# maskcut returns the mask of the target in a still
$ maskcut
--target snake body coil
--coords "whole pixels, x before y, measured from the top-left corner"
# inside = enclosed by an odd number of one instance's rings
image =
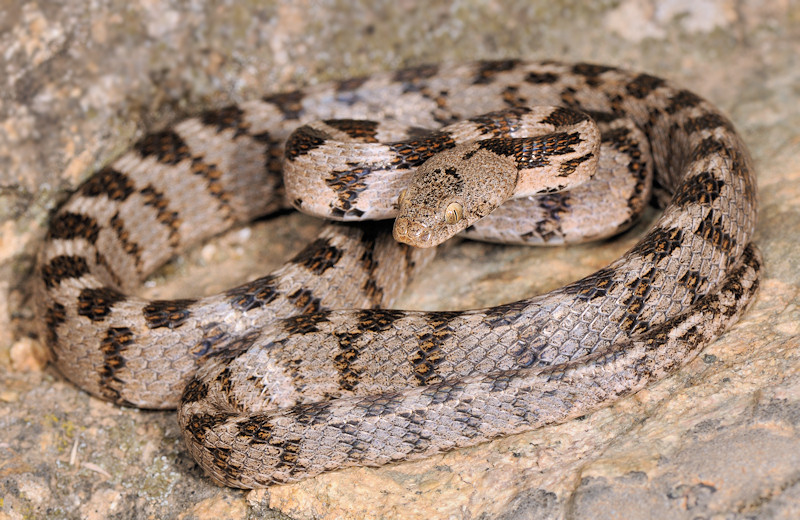
[[[657,77],[596,65],[508,60],[449,67],[422,67],[315,87],[205,113],[142,139],[132,150],[90,178],[55,215],[40,260],[40,305],[45,335],[61,372],[89,392],[116,402],[151,408],[176,407],[187,448],[216,481],[237,487],[259,487],[296,480],[341,467],[417,459],[582,415],[635,390],[686,362],[739,318],[757,290],[760,259],[750,241],[756,221],[756,187],[748,154],[730,122],[708,102]],[[331,223],[312,245],[276,273],[209,298],[147,301],[126,296],[145,276],[184,246],[286,204],[280,178],[281,160],[302,161],[332,145],[329,135],[316,126],[283,148],[286,137],[299,125],[321,120],[358,149],[378,146],[379,161],[409,171],[434,152],[457,146],[449,131],[419,132],[465,119],[485,133],[500,132],[516,115],[498,123],[475,116],[504,109],[520,115],[529,104],[563,106],[590,114],[600,126],[605,150],[629,173],[624,181],[601,181],[617,191],[614,223],[583,238],[603,236],[628,226],[650,188],[648,172],[654,169],[657,192],[672,198],[654,228],[626,255],[592,275],[547,294],[493,308],[461,312],[415,312],[364,308],[388,305],[406,278],[431,255],[424,251],[393,244],[384,233]],[[322,200],[335,219],[363,217],[378,200],[394,205],[401,183],[345,157],[316,181],[287,181],[288,201],[302,209]],[[520,242],[575,242],[571,221],[592,226],[602,211],[595,191],[578,188],[532,198],[539,219],[521,231],[500,230]],[[564,131],[533,156],[499,143],[478,146],[483,150],[525,164],[548,162],[583,139]],[[557,165],[555,175],[567,177],[589,158],[584,152]],[[388,120],[390,129],[353,124],[350,119]],[[557,108],[547,114],[548,123],[574,123]],[[491,215],[500,224],[517,218],[502,207]],[[461,178],[457,165],[447,182]],[[392,125],[408,128],[400,138]],[[481,222],[468,231],[481,233]]]

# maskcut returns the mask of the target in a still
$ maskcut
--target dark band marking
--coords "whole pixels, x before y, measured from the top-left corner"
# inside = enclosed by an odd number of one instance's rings
[[[457,399],[462,396],[465,388],[463,383],[458,381],[445,381],[427,386],[423,388],[421,394],[430,400],[430,404],[435,405],[440,404]]]
[[[297,91],[293,92],[283,93],[264,97],[263,100],[274,105],[282,113],[284,118],[288,120],[298,120],[304,111],[302,104],[304,96],[303,92]]]
[[[366,179],[369,177],[372,171],[370,167],[356,166],[352,169],[343,171],[330,171],[331,177],[325,179],[325,183],[337,194],[337,200],[331,203],[331,215],[335,217],[344,218],[350,216],[358,216],[364,212],[353,207],[360,195],[367,187]],[[333,207],[334,204],[338,204],[338,207]]]
[[[283,319],[281,322],[283,330],[289,335],[302,334],[306,334],[315,332],[319,332],[318,325],[328,321],[330,313],[328,310],[310,314],[301,314]]]
[[[492,112],[468,119],[478,126],[478,130],[481,134],[495,136],[493,137],[507,136],[519,129],[520,117],[525,114],[530,112],[530,109],[525,107],[517,107],[507,110]]]
[[[304,125],[295,130],[290,136],[287,141],[284,154],[287,160],[293,160],[321,146],[331,137],[324,132],[314,128]]]
[[[411,83],[416,83],[422,80],[428,79],[434,76],[438,73],[439,69],[438,65],[423,65],[421,66],[411,67],[399,70],[393,75],[393,80],[402,84],[406,87],[409,87]],[[403,90],[408,92],[407,88]]]
[[[730,253],[734,245],[731,235],[724,231],[723,219],[723,215],[719,212],[711,210],[706,215],[695,230],[694,233],[712,244],[717,248],[726,253]]]
[[[327,125],[343,132],[352,138],[365,143],[378,143],[376,136],[379,125],[376,121],[365,120],[343,119],[324,120]]]
[[[572,175],[577,169],[581,164],[594,157],[594,153],[588,153],[586,155],[562,162],[559,166],[558,171],[559,169],[558,177],[568,177]]]
[[[673,197],[672,202],[675,206],[684,207],[690,204],[695,204],[710,205],[720,196],[722,190],[725,185],[724,181],[716,178],[713,173],[706,171],[692,177],[685,179],[679,186]]]
[[[251,416],[237,425],[238,436],[248,439],[249,444],[264,444],[271,443],[273,425],[269,416]]]
[[[565,87],[561,92],[560,96],[561,100],[561,104],[567,107],[576,107],[580,106],[580,104],[576,97],[577,90],[572,87]]]
[[[323,309],[320,298],[315,297],[312,291],[308,289],[298,289],[292,293],[287,295],[288,300],[303,314],[315,313]]]
[[[235,309],[242,312],[246,312],[255,308],[262,308],[266,305],[270,304],[279,294],[276,280],[274,276],[269,275],[234,288],[227,291],[226,296],[230,299],[229,304]]]
[[[388,144],[389,149],[396,155],[396,159],[391,162],[391,166],[395,169],[407,169],[418,166],[437,153],[455,147],[456,143],[448,133],[440,132],[435,132],[424,137]]]
[[[118,212],[113,215],[109,221],[110,228],[115,231],[117,238],[126,254],[132,257],[137,268],[141,267],[141,249],[139,245],[130,239],[130,235],[125,226],[125,225]]]
[[[52,288],[58,285],[62,280],[79,278],[87,274],[89,274],[90,270],[85,258],[80,256],[59,255],[50,260],[47,265],[43,266],[41,269],[42,278],[45,285],[48,289]]]
[[[170,210],[168,201],[164,194],[151,185],[144,187],[140,192],[144,200],[144,205],[154,208],[156,212],[156,220],[161,224],[167,227],[169,231],[169,239],[170,245],[174,248],[178,246],[180,240],[179,231],[181,222],[178,212]]]
[[[701,276],[699,272],[692,270],[688,270],[684,275],[679,278],[679,280],[687,289],[689,293],[693,295],[691,304],[694,305],[705,293],[708,287],[708,281],[706,277]]]
[[[214,415],[208,414],[194,414],[186,422],[185,427],[195,441],[199,444],[204,444],[206,437],[206,432],[219,426],[224,423],[230,418],[230,414],[218,414]],[[211,449],[210,447],[204,446],[205,449]],[[226,470],[227,466],[220,468]]]
[[[602,268],[588,277],[566,286],[560,291],[565,294],[570,295],[574,295],[584,300],[591,301],[595,299],[604,297],[616,287],[620,283],[615,280],[617,273],[615,270],[608,268]]]
[[[608,111],[585,111],[586,114],[597,123],[608,123],[617,120],[624,115],[615,111],[610,112]]]
[[[105,398],[113,402],[120,403],[121,401],[120,391],[117,387],[126,384],[116,375],[126,364],[124,353],[127,349],[134,341],[134,336],[132,331],[127,327],[112,327],[107,330],[105,336],[101,339],[100,350],[103,356],[103,366],[100,370],[100,376],[99,381],[100,391]]]
[[[357,361],[360,355],[360,351],[355,342],[362,336],[362,332],[337,332],[332,333],[334,337],[337,341],[340,349],[334,357],[333,364],[338,373],[338,382],[340,390],[351,391],[358,385],[362,371],[353,366]]]
[[[69,240],[76,239],[83,239],[91,244],[95,243],[99,234],[101,229],[97,222],[91,217],[86,215],[69,212],[63,212],[57,214],[51,221],[49,231],[49,239],[65,239]]]
[[[325,423],[330,418],[331,414],[332,401],[321,401],[299,404],[292,407],[286,411],[286,415],[292,418],[298,423],[304,425],[313,425]]]
[[[648,233],[630,252],[636,254],[654,264],[659,264],[663,259],[672,255],[674,251],[680,247],[683,240],[683,230],[679,228],[656,228]]]
[[[478,147],[482,148],[500,155],[513,157],[519,169],[534,168],[540,167],[550,164],[549,157],[571,153],[576,150],[571,146],[579,144],[582,140],[579,133],[575,132],[571,133],[555,132],[547,135],[524,138],[497,138],[484,140],[477,143]]]
[[[57,358],[57,349],[53,348],[58,342],[58,337],[57,328],[66,321],[66,307],[60,303],[54,302],[52,306],[48,308],[45,315],[46,333],[46,344],[51,348],[50,352]]]
[[[78,315],[86,317],[93,321],[102,321],[109,315],[114,304],[121,301],[125,300],[125,295],[114,289],[109,287],[103,287],[101,288],[86,288],[81,291],[78,298]]]
[[[174,165],[192,157],[188,146],[178,134],[170,129],[165,131],[149,134],[133,146],[143,157],[155,156],[159,162],[170,165]]]
[[[721,127],[730,132],[734,131],[733,126],[729,120],[720,114],[712,113],[707,113],[700,116],[688,119],[683,127],[686,133],[691,134],[705,130],[710,130]]]
[[[190,306],[197,302],[192,299],[177,299],[175,300],[154,300],[144,307],[142,313],[147,325],[149,329],[163,328],[176,329],[183,325],[191,315]]]
[[[234,129],[233,139],[249,133],[250,124],[244,120],[244,111],[236,105],[231,105],[218,109],[205,111],[200,116],[201,122],[205,125],[215,128],[218,134],[228,129]]]
[[[510,85],[505,88],[501,94],[501,97],[505,105],[512,107],[517,107],[527,105],[529,104],[526,98],[519,94],[519,86],[514,85]]]
[[[660,78],[646,74],[638,74],[626,87],[626,91],[632,96],[638,99],[643,99],[649,95],[655,90],[665,84],[664,80]]]
[[[647,271],[643,273],[638,277],[628,281],[625,285],[631,294],[621,303],[626,306],[625,313],[622,317],[619,323],[620,329],[631,334],[638,334],[646,331],[649,327],[649,322],[640,321],[639,317],[645,308],[646,301],[650,294],[653,287],[653,283],[659,271],[651,266]]]
[[[445,359],[445,355],[440,346],[453,335],[453,330],[450,326],[451,320],[458,315],[452,312],[433,312],[426,316],[427,320],[426,326],[418,331],[416,339],[419,347],[409,358],[412,368],[412,374],[420,386],[441,382],[443,378],[436,371],[437,366]]]
[[[581,122],[589,120],[589,116],[582,112],[562,107],[558,107],[551,112],[547,117],[541,120],[541,123],[550,124],[558,128],[577,124]]]
[[[361,77],[359,78],[353,78],[340,81],[336,84],[336,89],[338,93],[345,93],[354,91],[360,88],[370,78],[366,77]]]
[[[103,195],[114,201],[124,201],[135,191],[135,187],[132,181],[124,174],[110,167],[105,167],[97,172],[84,183],[79,190],[82,195],[88,197],[97,197]]]
[[[311,243],[292,259],[292,263],[303,266],[317,276],[321,275],[337,264],[344,254],[343,250],[331,244],[329,239],[319,238]]]
[[[630,129],[623,127],[614,129],[611,129],[603,133],[601,137],[602,141],[611,145],[611,147],[625,155],[629,158],[628,169],[632,176],[636,182],[633,188],[632,194],[628,198],[627,204],[631,210],[631,215],[638,215],[641,209],[646,204],[645,195],[645,191],[647,187],[647,174],[648,172],[646,158],[642,152],[639,141],[630,137]],[[626,220],[621,226],[625,225],[631,220]]]
[[[223,183],[221,182],[222,172],[216,164],[205,162],[204,158],[196,157],[192,159],[191,172],[196,175],[206,180],[206,191],[219,201],[221,207],[226,213],[230,214],[232,210],[230,204],[231,194],[225,190]]]
[[[558,81],[559,77],[557,74],[549,72],[530,72],[525,76],[524,81],[531,84],[552,84]]]
[[[209,390],[208,385],[201,380],[195,377],[186,386],[182,394],[181,401],[182,404],[188,404],[198,402],[206,398]]]
[[[602,74],[610,71],[619,70],[612,67],[586,63],[577,63],[572,68],[573,73],[584,77],[585,81],[589,86],[596,87],[600,85],[602,81],[599,77]]]
[[[669,114],[674,114],[684,109],[696,106],[702,102],[702,98],[691,92],[686,90],[679,90],[670,100],[669,104],[666,108],[666,112]]]
[[[376,246],[378,234],[380,229],[378,225],[371,225],[363,228],[363,234],[361,240],[363,251],[359,258],[359,262],[367,274],[366,280],[362,288],[362,292],[368,297],[370,302],[377,306],[382,300],[384,292],[383,288],[378,285],[376,276],[379,265],[377,257]]]
[[[540,237],[545,243],[564,235],[561,225],[562,217],[570,211],[571,205],[569,192],[568,192],[553,193],[540,196],[537,199],[539,206],[546,211],[546,215],[535,225],[535,230],[522,235],[523,237],[536,236]]]
[[[494,81],[496,76],[500,73],[512,70],[521,62],[517,59],[510,59],[508,60],[484,61],[479,63],[478,67],[478,71],[473,81],[473,84],[488,84]]]

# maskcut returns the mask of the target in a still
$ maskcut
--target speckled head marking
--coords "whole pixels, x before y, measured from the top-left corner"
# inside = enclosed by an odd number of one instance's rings
[[[470,143],[439,153],[420,166],[415,173],[409,186],[400,197],[398,216],[395,221],[393,233],[396,240],[418,247],[431,247],[439,244],[490,213],[513,195],[516,184],[518,171],[514,160],[481,148],[478,143]]]

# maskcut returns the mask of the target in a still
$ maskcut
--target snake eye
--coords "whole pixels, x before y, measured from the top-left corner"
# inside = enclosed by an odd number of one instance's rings
[[[461,204],[457,202],[451,202],[447,207],[445,211],[445,219],[446,223],[451,225],[455,224],[463,218],[463,208]]]

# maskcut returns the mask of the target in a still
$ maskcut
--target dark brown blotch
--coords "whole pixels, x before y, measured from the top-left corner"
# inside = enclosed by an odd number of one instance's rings
[[[696,106],[704,100],[692,92],[687,90],[680,90],[671,98],[667,107],[666,108],[666,112],[670,114],[674,114],[682,110]]]
[[[678,187],[673,197],[672,203],[677,206],[681,207],[691,204],[711,205],[721,195],[721,191],[725,185],[725,182],[716,178],[712,172],[706,171],[684,180]]]
[[[197,302],[193,299],[178,299],[174,300],[156,300],[152,301],[145,306],[142,312],[147,325],[149,329],[163,328],[176,329],[183,325],[191,315],[190,306]]]
[[[388,147],[396,156],[390,164],[393,169],[409,169],[420,165],[434,155],[442,151],[455,147],[456,144],[451,135],[444,132],[434,132],[426,136],[422,137],[389,144]]]
[[[498,74],[512,70],[520,63],[520,59],[509,59],[507,60],[497,60],[483,61],[479,63],[477,72],[475,77],[473,80],[473,84],[488,84],[494,81],[495,78]]]
[[[643,99],[655,90],[666,83],[663,79],[647,74],[639,74],[626,86],[626,90],[629,94],[638,99]]]
[[[160,132],[149,134],[133,146],[144,157],[155,156],[159,162],[170,165],[174,165],[192,157],[188,146],[178,134],[172,130],[166,130]]]
[[[66,321],[66,310],[65,306],[59,303],[55,302],[47,310],[45,314],[46,336],[47,345],[50,347],[54,357],[57,358],[57,354],[54,347],[55,347],[58,341],[58,335],[57,331],[58,327]]]
[[[541,122],[546,124],[550,124],[558,128],[577,124],[581,122],[589,120],[589,116],[585,113],[580,111],[563,107],[557,107],[546,117]]]
[[[48,235],[51,240],[60,239],[72,240],[73,239],[83,239],[93,245],[96,241],[101,229],[95,219],[87,215],[70,212],[59,213],[51,220]]]
[[[284,155],[287,160],[292,160],[322,146],[330,136],[324,132],[306,125],[304,125],[293,131],[286,143]]]
[[[681,246],[683,239],[683,230],[679,228],[656,228],[649,233],[633,248],[631,252],[640,256],[653,264],[658,264],[664,259],[670,256]]]
[[[299,91],[277,94],[264,97],[263,100],[274,105],[283,115],[285,119],[292,120],[296,120],[300,118],[304,110],[302,105],[302,101],[304,97],[303,93]]]
[[[551,72],[530,72],[525,76],[524,81],[531,84],[552,84],[558,81],[560,77],[556,74]]]
[[[52,259],[45,265],[41,269],[42,280],[48,289],[55,287],[63,280],[68,279],[79,278],[89,273],[89,267],[84,257],[76,256],[59,255]]]
[[[125,295],[115,289],[108,287],[103,287],[99,288],[86,288],[81,291],[78,298],[78,315],[86,317],[93,321],[103,321],[110,313],[114,304],[126,299]]]
[[[251,416],[237,424],[238,437],[247,439],[249,444],[271,444],[273,426],[271,416],[257,416]]]
[[[318,325],[328,321],[329,315],[329,311],[321,311],[321,312],[310,314],[301,314],[286,318],[281,322],[283,330],[289,335],[300,334],[306,334],[320,331]]]
[[[279,294],[276,280],[274,276],[269,275],[226,291],[226,296],[230,299],[229,303],[235,309],[242,312],[246,312],[255,308],[261,308],[271,303]]]
[[[591,275],[583,279],[568,285],[561,289],[563,293],[576,296],[581,299],[591,301],[595,299],[604,297],[609,293],[620,283],[616,281],[617,273],[614,269],[606,268],[602,268]]]
[[[356,344],[357,339],[363,335],[359,332],[334,332],[333,336],[336,338],[340,349],[334,357],[334,367],[338,373],[339,389],[346,391],[351,391],[357,386],[360,381],[361,371],[357,369],[353,366],[359,357],[360,351]]]
[[[332,119],[323,121],[329,126],[345,133],[350,137],[363,143],[377,143],[377,134],[379,123],[375,121],[367,120],[343,119]]]
[[[101,340],[100,349],[103,356],[103,365],[100,371],[100,376],[99,381],[100,391],[105,398],[116,403],[120,403],[121,399],[119,387],[125,382],[116,375],[126,365],[124,353],[134,340],[134,335],[130,328],[126,327],[110,327]]]
[[[438,65],[423,65],[419,66],[411,67],[399,70],[394,75],[394,81],[404,84],[415,83],[421,80],[429,79],[437,74],[439,70]]]
[[[201,380],[195,377],[185,387],[181,397],[181,404],[189,404],[198,402],[206,398],[209,389],[207,384]]]
[[[169,239],[171,247],[177,247],[179,240],[179,230],[181,223],[178,212],[170,210],[168,200],[164,194],[151,185],[148,185],[141,190],[141,194],[144,200],[144,205],[154,208],[157,214],[156,219],[159,223],[167,227],[169,231]]]
[[[234,130],[233,139],[248,133],[250,126],[244,119],[244,111],[239,107],[235,105],[230,105],[219,109],[205,111],[201,114],[200,119],[203,124],[214,128],[218,133],[230,129]]]
[[[135,191],[135,187],[132,181],[125,174],[110,167],[105,167],[97,172],[84,183],[79,190],[82,195],[88,197],[97,197],[103,195],[114,201],[124,201]]]
[[[343,250],[331,244],[329,239],[319,238],[311,243],[290,261],[307,269],[315,275],[321,275],[331,268],[335,267],[344,254]]]
[[[317,297],[315,297],[312,291],[306,288],[296,290],[290,294],[287,295],[287,299],[294,305],[299,312],[304,314],[317,312],[322,310],[321,299]]]

